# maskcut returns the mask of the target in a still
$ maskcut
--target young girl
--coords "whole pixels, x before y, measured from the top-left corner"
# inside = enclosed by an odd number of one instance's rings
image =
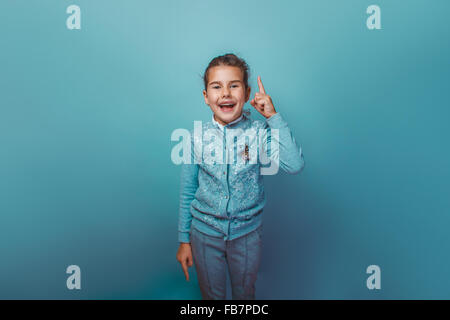
[[[266,120],[252,120],[243,110],[244,104],[250,99],[251,88],[248,84],[249,72],[247,63],[233,54],[226,54],[214,58],[205,70],[203,95],[206,103],[213,113],[211,122],[202,123],[202,132],[208,132],[208,138],[204,136],[192,138],[192,151],[200,146],[201,161],[194,161],[194,151],[191,152],[191,162],[183,164],[181,174],[180,203],[178,237],[180,244],[177,254],[177,259],[181,265],[187,281],[189,281],[188,267],[192,266],[194,262],[203,299],[226,299],[226,267],[228,266],[232,290],[232,299],[255,299],[255,284],[261,257],[262,231],[262,213],[265,202],[262,163],[255,158],[247,142],[245,133],[253,129],[268,132],[261,146],[263,153],[269,153],[269,159],[277,162],[284,171],[293,174],[299,173],[305,165],[302,150],[297,144],[286,122],[275,109],[270,96],[266,92],[259,75],[257,80],[259,88],[250,103]],[[266,141],[277,144],[278,148],[268,148]],[[234,132],[232,141],[226,141],[230,131]],[[242,160],[235,163],[229,161],[235,156]],[[215,157],[211,160],[211,150],[215,150]],[[216,161],[223,156],[227,161]],[[238,146],[233,141],[237,136]],[[275,130],[279,134],[271,134]]]

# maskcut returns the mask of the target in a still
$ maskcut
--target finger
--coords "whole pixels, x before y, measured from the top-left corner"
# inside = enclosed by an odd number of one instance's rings
[[[262,83],[261,78],[259,75],[257,78],[259,88],[259,92],[264,94],[266,93],[264,87]]]
[[[252,105],[254,106],[253,107],[259,112],[264,109],[264,107],[257,103],[256,103]]]
[[[187,266],[185,261],[183,261],[182,264],[182,268],[185,275],[187,281],[189,281],[189,275]]]
[[[193,261],[192,257],[189,257],[187,261],[187,266],[190,267],[193,265]]]
[[[263,105],[267,103],[267,99],[266,96],[258,96],[254,98],[256,104],[258,104]]]

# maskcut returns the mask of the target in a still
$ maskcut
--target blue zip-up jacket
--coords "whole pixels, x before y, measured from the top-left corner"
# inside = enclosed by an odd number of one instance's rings
[[[303,154],[285,120],[277,113],[263,121],[251,119],[243,112],[240,118],[224,126],[219,125],[215,120],[201,124],[202,135],[195,135],[195,129],[191,131],[191,162],[182,164],[181,174],[180,199],[178,231],[178,242],[190,243],[190,232],[191,227],[211,236],[221,237],[225,240],[232,240],[248,233],[258,228],[262,223],[262,211],[266,202],[264,190],[263,178],[266,161],[262,162],[260,153],[266,154],[271,161],[277,163],[286,173],[295,174],[301,172],[305,164]],[[247,132],[257,132],[262,134],[251,136]],[[272,143],[276,143],[279,148],[274,148]],[[226,137],[233,137],[229,142]],[[273,130],[278,129],[278,135]],[[238,140],[234,142],[234,135]]]

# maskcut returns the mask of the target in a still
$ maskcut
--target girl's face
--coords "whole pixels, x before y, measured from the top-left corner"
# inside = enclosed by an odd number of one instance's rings
[[[218,66],[208,69],[208,80],[207,89],[203,91],[205,102],[211,109],[213,111],[215,120],[221,124],[225,125],[235,120],[241,116],[244,104],[249,100],[251,90],[250,86],[246,89],[244,84],[242,71],[238,67],[228,66]]]

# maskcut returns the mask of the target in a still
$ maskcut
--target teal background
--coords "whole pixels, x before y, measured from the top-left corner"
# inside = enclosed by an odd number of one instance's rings
[[[263,257],[257,284],[257,299],[450,299],[449,186],[450,50],[448,17],[449,1],[357,1],[353,0],[291,1],[120,1],[104,0],[46,1],[3,0],[0,6],[0,299],[201,299],[194,268],[190,269],[191,281],[187,283],[176,259],[180,167],[171,163],[171,132],[177,128],[193,129],[193,120],[210,121],[212,111],[203,103],[201,76],[211,58],[232,51],[245,59],[251,67],[251,85],[256,88],[256,76],[260,75],[267,91],[303,149],[306,166],[300,175],[277,174],[266,178],[267,206],[264,213]],[[81,290],[67,290],[65,269],[73,263],[81,267]],[[66,8],[73,3],[81,7],[81,30],[66,29]],[[366,268],[373,263],[381,267],[381,290],[366,289]],[[380,5],[382,30],[368,30],[366,8],[372,4]],[[263,119],[254,109],[251,117]]]

